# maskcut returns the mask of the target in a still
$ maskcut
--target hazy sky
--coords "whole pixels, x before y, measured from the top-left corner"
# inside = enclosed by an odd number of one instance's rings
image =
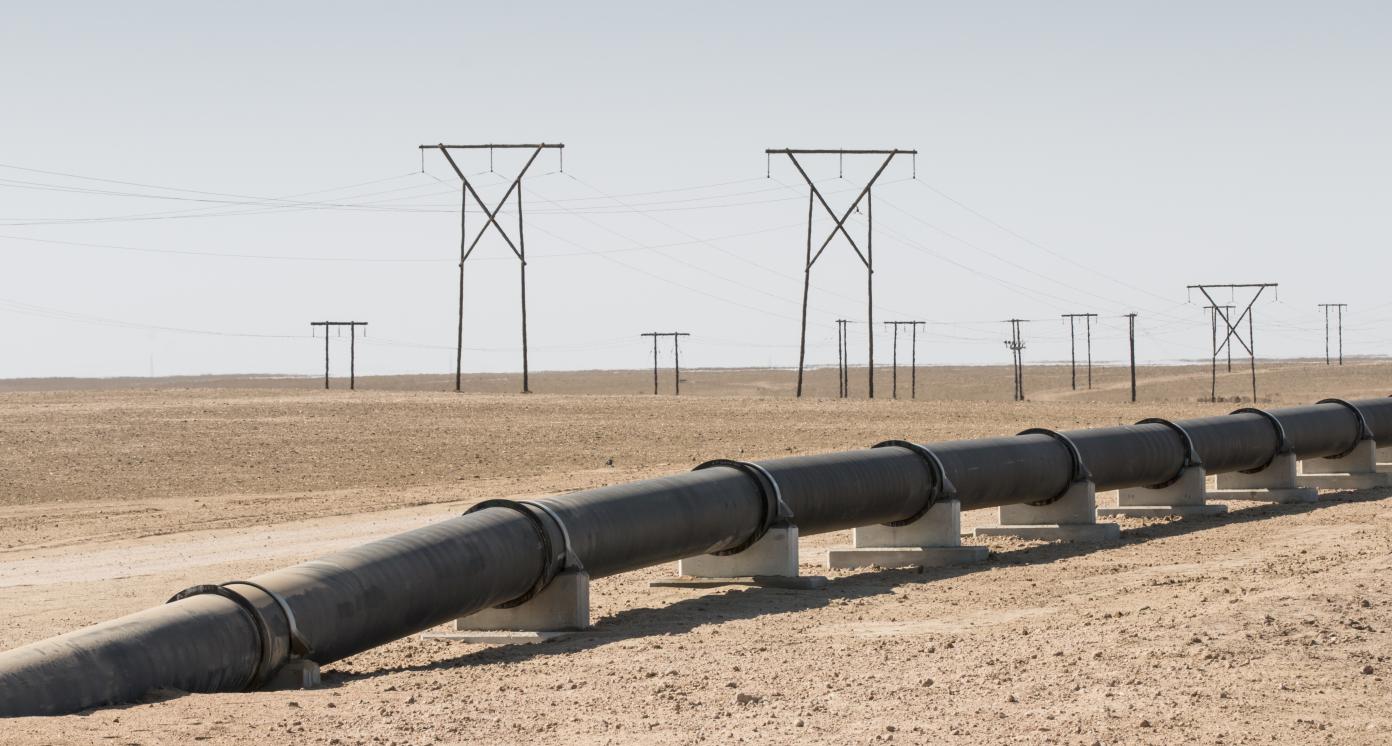
[[[352,318],[371,322],[357,368],[362,374],[453,370],[460,184],[436,152],[420,161],[418,143],[564,141],[564,173],[553,152],[539,158],[524,186],[533,369],[640,367],[648,363],[648,329],[691,331],[682,361],[690,366],[796,364],[807,190],[785,157],[766,166],[765,147],[917,147],[918,159],[893,162],[874,193],[875,320],[926,319],[918,350],[922,362],[1008,362],[1002,318],[1028,317],[1026,361],[1068,357],[1064,312],[1097,312],[1096,358],[1125,356],[1124,312],[1137,312],[1142,361],[1206,356],[1210,322],[1186,283],[1280,282],[1280,292],[1256,306],[1258,354],[1322,355],[1322,302],[1347,302],[1345,352],[1378,355],[1392,347],[1388,287],[1392,153],[1392,7],[1384,2],[1108,2],[813,3],[10,3],[0,28],[0,252],[0,377],[253,372],[316,373],[323,343],[309,338],[309,320]],[[518,262],[492,233],[467,264],[465,370],[519,369]],[[854,319],[852,362],[864,362],[865,273],[848,244],[835,240],[813,270],[808,361],[834,362],[836,317]],[[879,162],[813,158],[808,170],[840,211]],[[499,199],[520,154],[480,152],[460,162],[489,201]],[[888,333],[877,331],[877,360],[888,363]],[[816,243],[831,226],[817,208]],[[849,226],[863,236],[863,212]]]

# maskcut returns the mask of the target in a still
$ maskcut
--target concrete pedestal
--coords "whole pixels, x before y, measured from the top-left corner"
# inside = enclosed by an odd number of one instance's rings
[[[989,551],[987,547],[961,546],[960,503],[954,500],[937,503],[915,522],[901,526],[876,525],[852,529],[853,544],[851,548],[834,548],[828,551],[827,566],[831,569],[849,569],[863,567],[916,567],[945,566],[981,562],[987,558]]]
[[[1392,446],[1388,447],[1379,448],[1376,453],[1377,462],[1377,467],[1380,472],[1387,473],[1392,473]]]
[[[1206,474],[1202,467],[1190,467],[1183,470],[1175,482],[1162,488],[1138,487],[1118,490],[1118,505],[1114,508],[1100,508],[1096,511],[1099,517],[1125,516],[1136,517],[1193,517],[1219,515],[1228,511],[1225,505],[1207,504]]]
[[[583,571],[567,570],[557,575],[550,584],[534,597],[515,607],[486,609],[456,620],[455,631],[425,633],[420,636],[424,639],[440,639],[476,643],[507,644],[542,642],[556,639],[590,627],[589,588],[589,575]]]
[[[1094,485],[1089,481],[1074,483],[1060,499],[1046,505],[1036,506],[1021,503],[999,507],[999,525],[975,528],[975,536],[1007,536],[1032,540],[1100,543],[1120,541],[1120,527],[1114,523],[1098,523]]]
[[[726,585],[746,585],[804,589],[825,587],[827,578],[819,576],[799,576],[798,530],[795,525],[774,526],[755,543],[744,550],[732,555],[702,555],[679,560],[677,564],[677,577],[655,580],[649,584],[653,587],[714,587]]]
[[[1218,499],[1247,500],[1280,503],[1314,502],[1319,498],[1315,488],[1301,485],[1297,483],[1297,462],[1293,453],[1283,453],[1276,456],[1268,466],[1261,470],[1253,473],[1234,472],[1219,474],[1217,478],[1217,490],[1210,493],[1210,497]]]
[[[1392,484],[1392,475],[1380,472],[1378,466],[1378,450],[1374,441],[1370,439],[1361,441],[1349,454],[1339,458],[1318,458],[1306,459],[1300,462],[1301,473],[1297,478],[1298,484],[1305,487],[1341,490],[1367,489]]]
[[[301,659],[289,661],[261,689],[266,691],[308,689],[317,688],[322,684],[320,666],[312,661]]]

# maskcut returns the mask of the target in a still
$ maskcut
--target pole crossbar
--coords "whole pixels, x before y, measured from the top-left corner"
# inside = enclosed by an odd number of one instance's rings
[[[350,331],[350,390],[355,390],[355,353],[356,331],[357,327],[366,327],[369,322],[361,321],[319,321],[310,323],[310,327],[324,327],[325,339],[325,360],[324,387],[327,391],[330,387],[329,329],[333,327],[348,327]]]
[[[1211,361],[1211,400],[1216,402],[1216,375],[1218,355],[1225,350],[1231,352],[1230,342],[1235,339],[1249,355],[1251,378],[1252,401],[1256,403],[1258,399],[1257,377],[1255,362],[1254,319],[1254,306],[1267,288],[1279,288],[1278,283],[1238,283],[1234,284],[1198,284],[1185,286],[1189,290],[1199,290],[1208,301],[1214,314],[1214,343]],[[1234,323],[1230,313],[1236,306],[1219,304],[1213,297],[1210,291],[1218,289],[1256,289]],[[1217,319],[1222,319],[1225,330],[1222,342],[1217,342]],[[1247,323],[1246,339],[1242,335],[1241,324],[1245,319]]]
[[[557,149],[564,148],[565,144],[553,143],[534,143],[530,144],[424,144],[417,146],[422,150],[439,148],[469,150],[486,149],[529,149],[533,148],[550,149]]]

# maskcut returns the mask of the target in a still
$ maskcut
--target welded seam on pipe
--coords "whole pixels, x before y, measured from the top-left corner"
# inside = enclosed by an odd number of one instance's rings
[[[1288,438],[1282,422],[1275,415],[1263,409],[1252,407],[1244,407],[1233,411],[1229,414],[1256,414],[1265,418],[1273,427],[1277,436],[1277,447],[1269,457],[1261,466],[1246,470],[1241,470],[1241,473],[1257,473],[1267,468],[1281,455],[1292,452],[1293,448]]]
[[[902,440],[891,440],[875,444],[872,448],[899,447],[911,451],[923,461],[929,474],[930,480],[922,507],[912,515],[907,518],[882,524],[891,527],[898,527],[910,524],[922,518],[938,501],[955,499],[956,488],[948,477],[944,466],[938,456],[929,449],[919,444]]]
[[[1091,481],[1092,476],[1082,458],[1081,453],[1071,438],[1060,432],[1045,428],[1030,428],[1019,432],[1016,436],[1031,435],[1047,435],[1062,444],[1068,452],[1071,462],[1071,469],[1069,483],[1057,494],[1047,499],[1026,503],[1031,506],[1045,506],[1053,503],[1063,498],[1073,486],[1081,482]]]
[[[565,562],[565,556],[561,555],[558,562],[551,537],[540,517],[522,502],[505,499],[489,499],[471,506],[463,515],[467,515],[491,508],[502,508],[512,510],[523,515],[534,529],[542,547],[542,568],[533,586],[521,596],[496,606],[499,609],[516,607],[532,599],[546,587],[556,576]]]
[[[693,471],[719,467],[732,468],[749,477],[755,482],[764,498],[763,509],[760,524],[747,540],[732,548],[712,553],[717,556],[726,556],[736,554],[747,549],[765,536],[769,530],[780,523],[791,523],[793,514],[784,501],[778,484],[770,472],[762,466],[753,462],[728,459],[716,459],[697,465]]]
[[[272,634],[266,619],[251,601],[244,596],[222,585],[202,584],[189,587],[172,596],[165,604],[170,604],[199,595],[217,595],[233,602],[249,617],[256,632],[260,648],[260,655],[246,682],[241,687],[241,691],[253,691],[266,683],[283,664],[276,664],[272,659]]]
[[[1185,451],[1185,455],[1180,467],[1173,476],[1163,482],[1147,486],[1152,489],[1160,489],[1170,486],[1179,480],[1187,469],[1203,467],[1203,463],[1194,445],[1191,437],[1186,429],[1174,422],[1163,418],[1148,418],[1138,421],[1136,425],[1153,424],[1160,424],[1177,433],[1183,444]]]
[[[1343,399],[1337,398],[1327,398],[1319,401],[1318,404],[1338,404],[1350,410],[1355,416],[1357,422],[1358,434],[1352,446],[1342,453],[1326,457],[1330,459],[1338,459],[1346,457],[1354,451],[1362,441],[1374,439],[1361,410],[1355,405]]]
[[[291,659],[313,655],[313,648],[301,634],[298,627],[295,616],[287,600],[280,594],[258,583],[246,580],[234,580],[220,584],[225,588],[231,585],[244,585],[258,590],[270,597],[279,607],[286,619],[290,643]]]

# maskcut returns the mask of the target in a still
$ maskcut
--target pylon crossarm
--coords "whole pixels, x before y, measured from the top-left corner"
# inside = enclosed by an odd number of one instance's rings
[[[895,153],[890,153],[856,198],[846,210],[842,216],[837,222],[837,227],[846,237],[867,268],[871,268],[871,262],[859,249],[857,244],[850,237],[844,227],[844,223],[863,200],[870,194],[870,190],[888,166],[894,157]],[[828,236],[814,257],[813,262],[819,257],[829,244],[835,233],[835,229]],[[835,220],[835,214],[831,215]],[[790,158],[794,157],[789,153]],[[826,205],[825,200],[822,205]]]
[[[835,224],[829,235],[807,265],[808,270],[815,263],[835,235],[839,231],[851,245],[864,264],[870,265],[855,241],[845,228],[844,224],[850,213],[864,196],[864,192],[856,200],[848,210],[844,216],[838,219],[834,211],[792,153],[786,153],[813,194]]]
[[[522,179],[532,164],[542,151],[542,147],[537,147],[511,184],[494,210],[489,211],[486,205],[468,180],[464,180],[465,186],[479,204],[481,209],[488,218],[488,223],[496,229],[519,260],[524,260],[523,254],[513,242],[507,233],[496,220],[496,216],[506,204],[507,200],[512,196],[513,191],[519,188]],[[486,231],[487,225],[485,229],[478,234],[470,245],[465,254],[466,259],[472,252]]]

